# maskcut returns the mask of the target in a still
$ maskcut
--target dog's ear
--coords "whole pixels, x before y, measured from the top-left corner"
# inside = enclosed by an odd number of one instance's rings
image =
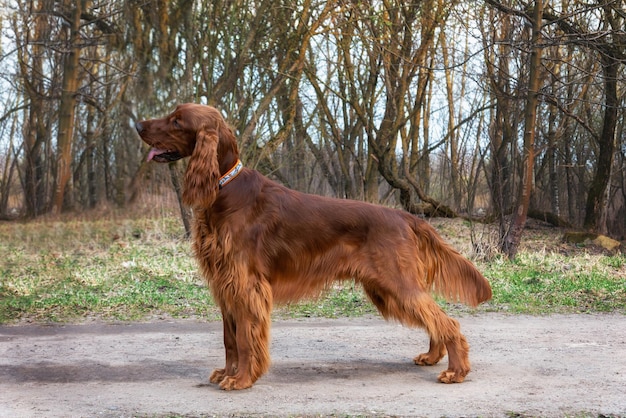
[[[185,204],[195,209],[208,208],[214,203],[218,192],[220,172],[217,151],[219,140],[218,131],[213,127],[209,128],[203,127],[196,132],[196,142],[194,150],[190,158],[185,175],[185,181],[182,199]]]

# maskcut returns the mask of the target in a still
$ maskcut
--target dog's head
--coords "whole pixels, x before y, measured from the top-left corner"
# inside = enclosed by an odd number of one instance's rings
[[[141,121],[136,123],[136,129],[142,140],[152,147],[148,155],[148,160],[164,163],[172,162],[185,157],[191,157],[185,176],[185,182],[183,194],[183,201],[190,206],[207,208],[211,206],[217,194],[219,178],[233,167],[237,163],[239,154],[235,136],[224,120],[219,111],[213,107],[199,104],[188,103],[177,106],[173,112],[162,118]]]

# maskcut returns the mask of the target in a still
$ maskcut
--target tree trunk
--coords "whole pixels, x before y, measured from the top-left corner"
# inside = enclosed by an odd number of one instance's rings
[[[454,97],[453,78],[445,32],[441,30],[440,37],[442,58],[443,60],[447,99],[448,115],[448,132],[449,164],[449,172],[450,186],[452,190],[452,197],[453,207],[459,208],[461,204],[461,193],[459,173],[459,159],[458,152],[457,133],[455,129],[455,118],[456,114],[455,110]]]
[[[82,9],[86,0],[78,0],[71,12],[71,25],[68,46],[69,50],[64,64],[63,79],[63,86],[59,111],[59,117],[57,141],[57,169],[54,194],[52,202],[52,213],[60,213],[63,208],[67,186],[71,176],[72,146],[74,127],[74,120],[76,105],[76,93],[78,85],[79,61],[80,24]],[[67,2],[69,6],[73,2]]]
[[[11,130],[9,133],[9,143],[7,147],[7,152],[4,161],[4,165],[0,179],[0,219],[7,219],[9,198],[10,194],[14,171],[17,164],[18,158],[16,158],[17,153],[14,147],[14,138],[17,137],[16,132],[17,130],[16,123],[12,123]]]
[[[494,50],[492,55],[488,54],[491,50],[486,38],[484,41],[485,61],[490,82],[491,100],[495,105],[495,111],[491,115],[489,123],[489,151],[491,156],[489,164],[488,177],[492,210],[499,224],[499,238],[504,237],[508,226],[505,217],[509,212],[512,201],[512,154],[513,144],[515,143],[518,123],[517,109],[512,99],[517,93],[512,90],[510,76],[508,69],[511,64],[511,51],[504,41],[513,36],[513,25],[511,17],[504,17],[500,22],[498,29],[494,31],[492,45],[498,45],[499,53]],[[489,31],[485,27],[483,31]]]
[[[547,156],[548,162],[548,176],[551,210],[555,215],[560,216],[561,209],[560,206],[559,181],[557,169],[558,164],[555,121],[556,117],[556,110],[554,106],[550,106],[550,112],[549,116],[547,140],[548,140]]]
[[[87,182],[87,203],[89,208],[95,208],[98,202],[97,172],[96,169],[96,154],[95,133],[91,121],[88,121],[88,125],[89,129],[86,134],[86,160]],[[93,119],[93,110],[90,110],[88,119]]]
[[[540,43],[542,20],[543,0],[536,0],[533,18],[532,41],[532,50],[530,60],[528,87],[528,95],[525,113],[524,132],[523,169],[522,182],[516,210],[513,215],[510,226],[502,242],[502,250],[509,259],[514,259],[517,253],[522,233],[527,217],[533,183],[533,173],[535,154],[534,147],[539,85],[540,85],[539,69],[541,62],[541,48]]]
[[[619,102],[617,94],[617,78],[620,61],[606,53],[609,51],[603,51],[601,61],[604,75],[605,99],[604,119],[602,132],[598,140],[598,153],[596,163],[596,171],[591,183],[587,199],[584,223],[583,227],[588,230],[596,232],[602,227],[600,222],[605,204],[606,189],[609,183],[614,152],[615,142],[615,135],[619,106]]]
[[[24,165],[23,181],[25,216],[29,218],[35,217],[43,213],[46,208],[47,191],[46,177],[45,144],[50,142],[44,123],[45,116],[44,101],[45,94],[44,80],[38,75],[43,74],[44,38],[47,31],[47,21],[43,2],[38,2],[34,14],[34,22],[32,49],[30,49],[30,62],[28,63],[28,50],[27,45],[21,45],[18,40],[18,60],[27,98],[30,104],[24,112],[24,117],[25,122],[23,131]]]

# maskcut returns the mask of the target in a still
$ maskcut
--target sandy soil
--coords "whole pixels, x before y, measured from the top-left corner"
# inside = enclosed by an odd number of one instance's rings
[[[164,416],[170,414],[190,416],[297,416],[301,415],[428,416],[532,416],[601,415],[626,416],[626,315],[563,315],[539,317],[492,314],[460,317],[463,330],[471,346],[472,371],[464,383],[452,385],[437,384],[436,375],[447,366],[447,357],[437,366],[421,367],[412,364],[412,357],[428,348],[424,331],[409,329],[374,318],[275,321],[272,334],[272,368],[251,390],[224,393],[206,381],[213,367],[222,366],[223,356],[221,324],[192,321],[162,321],[147,323],[0,327],[0,417],[73,417]]]

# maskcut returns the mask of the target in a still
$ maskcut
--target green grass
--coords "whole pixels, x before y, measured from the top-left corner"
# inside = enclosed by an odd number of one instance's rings
[[[348,282],[339,283],[330,290],[317,299],[311,300],[305,300],[298,303],[291,304],[277,308],[275,316],[296,318],[303,317],[318,317],[331,318],[360,316],[368,314],[375,314],[378,310],[370,303],[361,287],[355,284],[353,280]]]
[[[613,256],[580,252],[574,255],[569,255],[522,252],[514,262],[498,258],[484,265],[483,272],[490,280],[494,294],[492,304],[495,309],[521,313],[543,314],[548,313],[610,312],[626,313],[626,274],[624,266],[626,259],[623,255]]]
[[[91,317],[118,320],[130,320],[145,319],[157,315],[180,317],[199,315],[213,319],[218,318],[218,313],[202,281],[198,276],[187,242],[179,238],[181,234],[178,224],[169,220],[141,220],[137,221],[112,221],[52,223],[2,224],[0,230],[0,323],[18,320],[47,321],[71,321]]]
[[[74,322],[89,320],[148,320],[161,317],[219,319],[219,312],[198,272],[190,250],[190,242],[182,238],[183,232],[179,220],[173,216],[154,219],[110,219],[57,222],[0,223],[0,323],[61,321]],[[574,247],[563,249],[557,238],[541,236],[539,244],[522,250],[514,263],[498,256],[488,261],[476,262],[479,268],[492,283],[494,299],[477,310],[537,314],[575,312],[611,312],[626,313],[626,258],[623,254],[611,255]],[[344,317],[376,313],[360,288],[350,281],[337,285],[320,298],[277,308],[275,317]],[[437,226],[444,235],[454,233],[455,237],[445,236],[452,241],[469,242],[469,233],[462,223]],[[458,310],[463,308],[441,302],[446,309]]]

